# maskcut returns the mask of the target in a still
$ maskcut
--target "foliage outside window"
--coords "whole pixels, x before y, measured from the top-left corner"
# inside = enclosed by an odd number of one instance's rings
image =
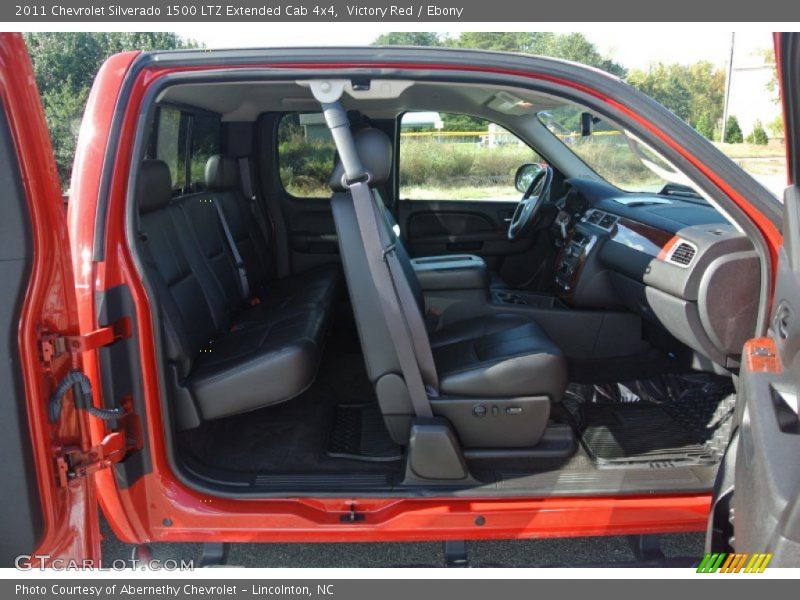
[[[220,137],[221,125],[219,117],[206,115],[193,115],[192,120],[192,137],[190,167],[190,183],[192,191],[199,191],[206,188],[205,179],[205,169],[208,159],[213,155],[220,153]]]
[[[515,171],[523,164],[541,162],[541,158],[528,146],[510,132],[484,119],[463,115],[430,112],[426,113],[407,113],[402,117],[401,128],[399,170],[401,199],[436,200],[517,200],[519,195],[514,186]]]
[[[210,156],[221,152],[221,122],[218,116],[189,113],[173,107],[164,106],[159,109],[156,126],[154,152],[152,145],[150,151],[151,157],[164,161],[169,167],[174,192],[181,193],[201,191],[206,189],[205,178],[205,167]],[[188,158],[186,154],[189,135],[191,138]],[[187,168],[190,179],[187,183]]]
[[[630,138],[625,132],[604,121],[596,121],[589,136],[581,136],[581,109],[571,105],[564,105],[538,114],[539,120],[588,166],[604,179],[613,185],[627,191],[638,192],[660,192],[668,182],[667,176],[672,176],[669,181],[686,184],[682,177],[651,151]]]
[[[293,196],[303,198],[325,198],[330,196],[329,178],[334,167],[335,145],[321,113],[292,113],[284,116],[278,124],[278,162],[281,181],[284,189]]]
[[[172,108],[162,107],[159,111],[156,139],[156,146],[155,157],[168,165],[170,172],[173,190],[182,190],[185,186],[185,151],[188,119],[181,111]]]

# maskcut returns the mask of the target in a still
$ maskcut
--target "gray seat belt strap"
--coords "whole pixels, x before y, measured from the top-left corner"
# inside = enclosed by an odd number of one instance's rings
[[[379,234],[385,262],[389,270],[397,297],[408,327],[418,364],[429,396],[438,396],[438,376],[435,365],[426,326],[416,298],[408,282],[406,273],[398,257],[396,249],[397,240],[390,238],[387,226],[384,218],[374,200],[372,204],[374,218]]]
[[[229,247],[233,255],[237,270],[242,298],[245,300],[250,300],[250,291],[246,268],[243,260],[240,254],[225,217],[220,203],[216,200],[212,200],[215,207],[222,227]]]
[[[397,292],[391,273],[384,261],[385,257],[375,217],[372,193],[366,182],[357,182],[350,186],[358,226],[365,249],[369,271],[375,286],[392,342],[396,350],[401,369],[409,394],[415,414],[424,418],[432,416],[432,411],[420,367],[415,354],[408,323],[399,304]]]

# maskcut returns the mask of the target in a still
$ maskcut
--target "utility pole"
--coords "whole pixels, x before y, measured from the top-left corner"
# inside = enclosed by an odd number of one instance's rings
[[[721,129],[721,142],[725,141],[726,130],[728,117],[729,104],[733,67],[735,40],[735,32],[731,32],[730,54],[728,64],[727,74],[726,89],[724,100],[723,117]]]

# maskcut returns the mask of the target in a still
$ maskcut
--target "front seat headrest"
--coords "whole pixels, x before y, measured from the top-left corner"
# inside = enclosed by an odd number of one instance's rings
[[[168,165],[164,161],[152,159],[142,161],[137,184],[137,191],[136,198],[140,213],[144,213],[160,209],[167,205],[172,197],[172,188],[171,175]]]
[[[354,134],[355,146],[364,168],[370,173],[370,185],[381,185],[388,180],[392,165],[393,148],[390,138],[383,132],[374,128],[365,128]],[[337,155],[336,164],[330,179],[330,186],[334,192],[342,192],[347,190],[344,184],[344,167]]]

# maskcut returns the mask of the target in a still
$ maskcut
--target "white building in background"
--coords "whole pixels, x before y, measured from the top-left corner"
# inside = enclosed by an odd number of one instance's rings
[[[444,124],[440,114],[438,112],[428,111],[417,111],[415,112],[408,112],[403,115],[401,127],[405,128],[414,127],[425,127],[429,126],[438,132],[444,128]]]
[[[740,42],[738,33],[733,56],[733,67],[731,76],[728,114],[737,118],[744,136],[747,137],[753,130],[756,121],[761,121],[770,138],[774,137],[767,126],[781,114],[781,108],[777,100],[777,91],[770,90],[770,83],[775,77],[775,63],[769,59],[768,46],[756,49],[750,44]]]

